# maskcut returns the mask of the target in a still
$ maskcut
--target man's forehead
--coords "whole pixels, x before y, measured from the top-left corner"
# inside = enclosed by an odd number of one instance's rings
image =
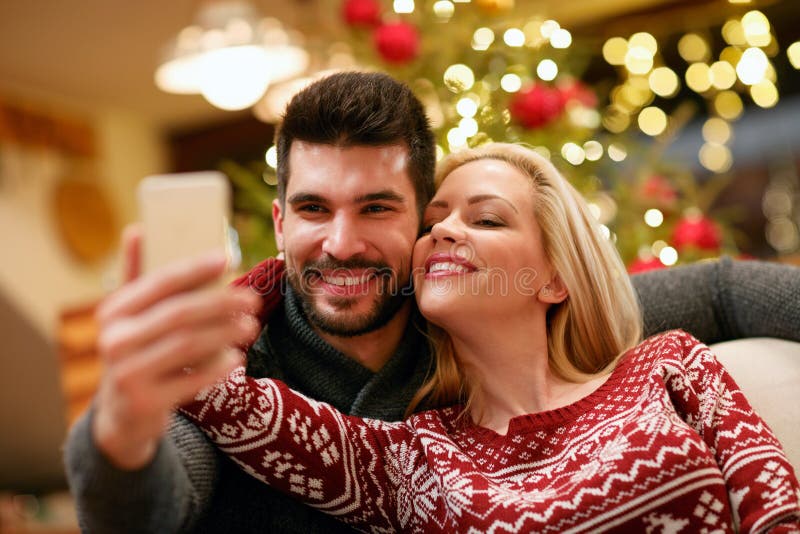
[[[304,190],[310,188],[336,188],[346,189],[352,194],[363,195],[376,191],[389,189],[404,192],[413,187],[408,172],[408,150],[402,145],[369,146],[365,145],[342,146],[296,141],[291,145],[290,156],[288,190]]]
[[[338,153],[344,155],[365,151],[386,157],[401,157],[406,160],[408,154],[408,148],[403,142],[392,143],[381,145],[357,144],[345,144],[345,145],[325,143],[318,143],[301,140],[294,140],[291,145],[289,154],[318,155],[325,153]]]

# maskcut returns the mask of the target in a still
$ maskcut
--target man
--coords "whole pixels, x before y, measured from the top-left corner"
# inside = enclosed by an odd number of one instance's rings
[[[273,209],[278,246],[285,254],[289,286],[283,303],[247,353],[249,375],[277,377],[298,390],[350,414],[398,420],[427,373],[430,362],[421,321],[407,292],[411,251],[419,229],[421,210],[431,196],[435,146],[422,106],[405,86],[380,73],[343,73],[316,82],[293,99],[278,133],[279,197]],[[258,305],[251,290],[196,290],[221,275],[224,263],[216,256],[174,266],[130,283],[106,300],[98,314],[101,324],[100,350],[107,367],[91,410],[75,425],[66,447],[67,470],[83,529],[92,532],[297,532],[345,530],[335,520],[275,492],[250,477],[214,449],[190,423],[177,416],[166,430],[173,406],[226,373],[237,359],[219,353],[223,347],[245,343],[259,332],[254,316]],[[643,304],[647,334],[681,326],[707,342],[756,335],[798,338],[800,272],[795,269],[757,263],[735,263],[728,260],[634,278]],[[136,266],[135,245],[128,259]]]

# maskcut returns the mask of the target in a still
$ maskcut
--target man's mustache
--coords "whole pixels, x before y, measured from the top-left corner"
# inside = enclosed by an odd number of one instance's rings
[[[307,262],[303,267],[300,273],[301,277],[305,279],[316,276],[322,276],[323,272],[335,274],[339,273],[345,275],[348,271],[357,270],[365,270],[369,271],[373,274],[386,276],[394,274],[394,271],[387,263],[356,258],[345,260],[338,260],[331,258],[324,258]]]

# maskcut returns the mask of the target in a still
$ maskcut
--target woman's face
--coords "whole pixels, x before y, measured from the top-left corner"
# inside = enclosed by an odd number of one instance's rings
[[[427,319],[445,328],[468,327],[472,319],[483,321],[528,312],[537,307],[546,310],[547,304],[539,301],[539,290],[550,281],[552,273],[543,248],[540,228],[534,216],[534,193],[530,179],[519,170],[505,162],[492,159],[482,159],[462,165],[447,176],[426,209],[423,221],[424,232],[416,243],[413,254],[415,292],[420,310]]]

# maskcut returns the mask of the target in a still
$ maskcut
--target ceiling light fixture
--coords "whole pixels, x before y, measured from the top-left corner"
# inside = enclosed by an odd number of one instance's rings
[[[201,94],[213,105],[224,110],[239,110],[253,106],[262,96],[271,83],[287,80],[302,74],[308,66],[309,55],[302,45],[302,36],[299,32],[287,31],[276,18],[261,18],[251,3],[245,0],[218,0],[202,5],[194,24],[185,28],[168,44],[166,58],[155,71],[155,83],[162,91],[178,94]]]

